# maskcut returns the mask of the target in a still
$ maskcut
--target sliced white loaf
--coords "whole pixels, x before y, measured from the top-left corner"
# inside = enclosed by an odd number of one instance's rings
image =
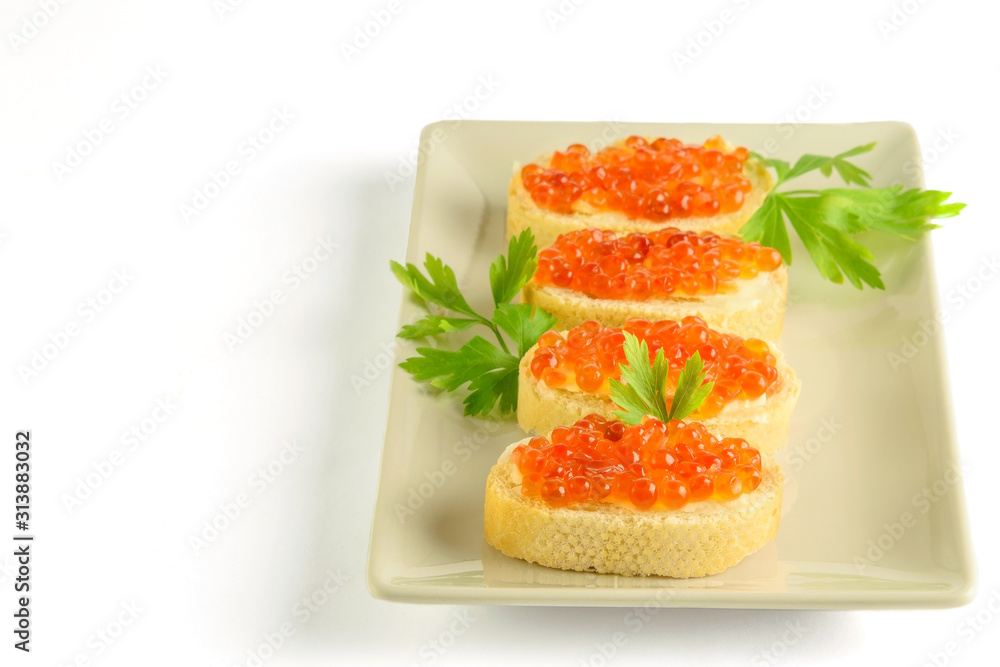
[[[505,555],[559,569],[625,575],[654,575],[684,578],[715,574],[739,562],[774,538],[780,523],[783,473],[770,457],[762,456],[762,481],[756,490],[729,502],[703,501],[678,510],[636,510],[611,503],[597,502],[558,508],[551,507],[538,498],[524,496],[521,492],[519,474],[509,455],[516,443],[506,450],[491,470],[487,480],[485,502],[485,536],[488,543]]]
[[[763,454],[772,455],[785,444],[792,415],[801,387],[799,379],[774,345],[768,344],[774,355],[779,376],[777,389],[762,404],[757,401],[734,401],[715,417],[700,420],[710,432],[720,438],[731,437],[743,438]],[[550,387],[535,378],[529,368],[537,345],[524,354],[519,369],[517,420],[523,430],[547,436],[556,426],[573,423],[588,414],[595,413],[614,420],[617,408],[608,395],[592,394]]]
[[[527,228],[532,228],[538,247],[543,248],[552,244],[559,235],[570,231],[592,227],[612,231],[621,236],[636,232],[649,234],[668,226],[696,232],[711,231],[724,236],[736,236],[738,231],[760,206],[773,186],[773,181],[764,164],[751,157],[745,162],[743,175],[751,182],[752,189],[738,210],[706,217],[672,218],[664,223],[641,219],[633,219],[621,212],[592,210],[563,214],[538,206],[524,186],[521,176],[521,164],[515,164],[508,194],[507,227],[507,238],[515,236]],[[547,154],[535,159],[534,164],[546,165],[550,163],[552,154]]]
[[[786,305],[788,284],[787,272],[783,264],[777,270],[765,273],[750,281],[738,281],[740,292],[702,297],[651,299],[645,301],[598,299],[573,290],[549,285],[540,286],[530,281],[523,290],[522,300],[540,307],[557,318],[556,328],[569,329],[589,320],[594,320],[605,326],[622,326],[627,319],[640,318],[656,321],[669,319],[680,320],[689,315],[699,316],[713,329],[747,338],[774,340],[781,336]]]

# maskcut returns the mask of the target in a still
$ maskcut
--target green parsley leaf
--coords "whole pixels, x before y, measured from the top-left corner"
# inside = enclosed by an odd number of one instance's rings
[[[823,216],[823,197],[797,197],[777,195],[776,199],[781,210],[785,213],[823,276],[835,283],[843,283],[844,275],[857,289],[863,289],[862,282],[878,289],[884,289],[879,272],[872,263],[874,259],[868,250],[845,233],[827,223]]]
[[[426,347],[416,348],[418,356],[410,358],[401,363],[401,367],[412,375],[419,381],[427,381],[435,387],[448,391],[452,391],[488,371],[503,367],[508,358],[513,356],[500,350],[480,336],[476,336],[457,350],[449,350]]]
[[[624,351],[628,364],[620,364],[621,380],[611,379],[610,384],[611,396],[616,405],[623,410],[613,413],[627,424],[639,424],[645,415],[651,415],[663,421],[668,421],[665,390],[668,378],[669,366],[662,349],[658,350],[651,366],[648,347],[645,341],[640,342],[634,334],[623,332],[625,336]]]
[[[446,317],[430,314],[412,324],[405,325],[396,336],[406,339],[417,339],[447,333],[463,331],[478,323],[477,319]]]
[[[491,319],[474,311],[459,289],[453,270],[436,257],[428,254],[424,264],[426,275],[416,266],[389,262],[396,279],[427,307],[431,304],[458,313],[461,318],[429,313],[416,322],[403,326],[397,336],[407,340],[465,331],[478,324],[488,327],[495,336],[499,347],[476,335],[457,350],[422,347],[416,349],[417,355],[407,359],[399,365],[416,379],[449,393],[467,385],[468,393],[464,400],[466,415],[486,416],[498,406],[501,414],[516,411],[518,390],[518,370],[520,359],[557,320],[550,314],[529,304],[513,305],[509,303],[532,277],[537,267],[536,248],[532,232],[526,230],[509,242],[507,256],[501,255],[490,265],[489,278],[495,305]],[[518,355],[510,354],[504,334],[515,344]]]
[[[903,191],[902,185],[888,188],[866,189],[828,189],[819,192],[824,200],[824,209],[829,223],[849,233],[854,233],[874,229],[901,236],[910,237],[940,227],[928,222],[928,218],[944,218],[956,216],[966,205],[961,203],[945,203],[952,193],[912,189]]]
[[[536,252],[537,250],[533,234],[529,228],[525,230],[519,235],[510,239],[507,256],[501,255],[494,260],[490,267],[489,275],[494,304],[498,306],[509,303],[520,291],[535,273],[537,266]]]
[[[632,425],[640,423],[646,415],[651,415],[664,422],[674,419],[683,419],[699,408],[714,386],[713,382],[705,383],[705,374],[700,354],[696,352],[686,363],[680,374],[668,410],[666,392],[669,375],[669,364],[662,349],[658,350],[651,364],[648,345],[629,332],[624,332],[625,338],[624,348],[627,364],[620,364],[622,380],[610,380],[610,390],[613,401],[621,409],[613,414],[625,423]]]
[[[698,351],[688,359],[678,378],[677,386],[674,392],[668,417],[670,419],[683,419],[700,407],[714,387],[714,382],[705,383],[706,374],[703,370],[703,363]]]
[[[454,272],[438,258],[427,253],[424,265],[430,280],[414,264],[408,264],[404,267],[391,260],[390,265],[399,282],[424,301],[470,316],[478,320],[484,321],[469,305],[459,290]]]
[[[802,156],[788,172],[783,177],[779,177],[782,183],[814,170],[819,169],[823,175],[829,177],[834,168],[846,184],[854,183],[864,187],[868,187],[872,176],[866,171],[849,162],[845,158],[867,153],[873,150],[877,143],[872,143],[859,146],[839,154],[831,158],[807,154]]]
[[[780,253],[785,263],[790,265],[792,261],[790,242],[781,212],[774,196],[769,195],[762,204],[740,230],[740,234],[745,241],[757,241],[765,246],[777,249]]]
[[[846,159],[873,151],[875,142],[856,147],[832,157],[803,154],[792,167],[786,162],[753,154],[756,158],[775,170],[777,183],[760,207],[739,231],[744,241],[755,241],[778,250],[786,264],[791,264],[792,258],[785,220],[790,222],[821,274],[832,282],[843,283],[845,278],[858,289],[868,286],[885,289],[871,253],[852,237],[865,231],[876,230],[907,238],[938,227],[929,219],[954,217],[966,206],[960,203],[946,203],[951,193],[913,189],[904,191],[902,187],[870,188],[871,174]],[[816,169],[829,178],[835,170],[846,185],[856,184],[861,188],[833,188],[822,190],[776,191],[779,185]]]
[[[933,190],[925,190],[911,189],[900,193],[895,202],[897,216],[904,219],[925,217],[946,218],[957,216],[965,208],[966,204],[956,202],[944,204],[950,197],[952,193]]]
[[[526,352],[535,344],[540,336],[555,325],[557,318],[551,315],[545,311],[530,304],[502,304],[494,310],[493,321],[507,334],[514,340],[517,346],[519,357],[523,357]]]
[[[515,359],[515,365],[487,372],[473,380],[470,384],[470,393],[464,401],[466,416],[487,416],[499,400],[499,411],[504,414],[516,411],[518,392],[518,366]]]

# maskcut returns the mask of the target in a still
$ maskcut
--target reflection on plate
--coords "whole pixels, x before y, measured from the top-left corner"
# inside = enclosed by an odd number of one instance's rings
[[[804,384],[786,447],[777,457],[787,477],[778,539],[723,573],[699,579],[634,578],[554,570],[503,556],[483,541],[483,496],[487,472],[506,445],[523,436],[516,424],[463,418],[460,399],[430,394],[397,367],[394,374],[368,563],[368,587],[376,597],[404,601],[560,605],[634,605],[653,602],[669,607],[814,608],[943,607],[961,605],[971,597],[974,575],[941,336],[932,334],[916,354],[899,362],[900,345],[938,312],[929,240],[909,243],[873,235],[863,240],[874,252],[888,288],[883,292],[826,284],[808,261],[798,260],[790,269],[789,307],[781,346]],[[780,158],[793,160],[802,153],[829,154],[876,140],[880,145],[865,163],[878,187],[895,183],[923,186],[902,166],[920,155],[913,129],[898,123],[802,126],[788,139],[769,125],[688,125],[597,123],[464,122],[428,126],[422,138],[443,137],[418,168],[407,260],[418,264],[429,251],[448,261],[474,306],[485,306],[490,298],[486,276],[489,262],[504,249],[506,190],[513,163],[577,141],[599,148],[610,139],[636,134],[677,137],[694,143],[716,133],[751,149],[777,138]],[[404,300],[399,322],[415,320],[419,309]],[[396,362],[412,353],[413,344],[400,342]],[[825,187],[818,174],[800,187]],[[804,248],[793,243],[793,255],[804,258]]]

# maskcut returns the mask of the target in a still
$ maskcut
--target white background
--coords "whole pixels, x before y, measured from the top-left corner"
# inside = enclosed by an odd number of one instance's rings
[[[946,2],[610,2],[562,3],[565,20],[554,20],[560,3],[404,0],[390,22],[349,58],[343,49],[389,0],[362,2],[195,0],[164,2],[5,0],[0,9],[0,345],[0,438],[12,469],[15,429],[33,432],[33,651],[29,657],[12,650],[12,555],[0,556],[2,660],[41,665],[246,665],[266,636],[288,621],[295,630],[266,665],[393,664],[600,664],[597,643],[624,629],[627,610],[413,606],[375,601],[365,589],[364,570],[387,401],[388,373],[363,386],[352,383],[392,340],[401,292],[386,264],[404,255],[413,177],[391,190],[384,179],[414,150],[421,126],[458,112],[480,119],[782,122],[790,112],[814,123],[896,119],[912,123],[924,145],[944,148],[925,151],[927,186],[955,192],[970,208],[933,235],[941,299],[961,288],[980,288],[945,328],[963,460],[977,471],[966,483],[980,578],[978,597],[965,609],[907,612],[661,611],[618,649],[612,664],[925,664],[954,640],[957,656],[937,655],[938,664],[984,665],[1000,652],[1000,619],[985,605],[1000,594],[1000,542],[996,537],[997,282],[973,280],[998,252],[996,84],[1000,61],[996,3]],[[200,213],[185,220],[181,212],[231,159],[241,168]],[[189,539],[244,493],[249,502],[218,537],[196,550]],[[226,336],[276,289],[282,299],[241,345],[227,345]],[[344,582],[307,620],[293,611],[298,600],[322,586],[330,571]],[[276,110],[295,116],[252,158],[243,141],[267,127]],[[105,120],[110,129],[74,169],[55,167]],[[322,240],[337,245],[304,281],[290,277]],[[37,375],[26,378],[17,370],[53,340],[64,344]],[[280,475],[265,483],[254,472],[280,455],[285,441],[296,443]],[[703,51],[681,68],[674,59],[702,32]],[[987,623],[969,638],[957,626],[977,611]],[[100,482],[86,499],[66,506],[88,477]],[[458,614],[471,627],[451,643],[448,634]],[[144,441],[121,440],[124,432],[146,426]],[[490,76],[496,90],[467,102]],[[105,293],[117,270],[128,284]],[[3,499],[12,497],[10,474],[3,472]],[[435,639],[453,644],[443,654],[432,650]],[[178,407],[156,412],[157,400]],[[713,24],[725,8],[729,24]]]

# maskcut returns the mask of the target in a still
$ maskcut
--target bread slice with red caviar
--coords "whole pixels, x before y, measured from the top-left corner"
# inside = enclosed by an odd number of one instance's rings
[[[691,231],[711,231],[724,235],[734,235],[762,204],[774,183],[767,169],[744,148],[737,148],[720,137],[712,137],[701,145],[686,145],[675,139],[631,136],[593,155],[580,143],[541,157],[525,167],[515,164],[508,195],[507,234],[510,238],[531,227],[540,248],[552,244],[560,234],[590,227],[609,230],[623,236],[629,233],[652,233],[668,225]]]
[[[700,318],[688,317],[680,321],[650,322],[638,319],[627,321],[623,327],[603,327],[592,321],[565,332],[548,331],[522,358],[519,369],[517,415],[519,425],[527,432],[547,434],[561,424],[572,423],[584,415],[595,413],[611,419],[617,408],[610,395],[610,380],[620,377],[619,365],[625,361],[623,331],[628,331],[648,343],[651,355],[663,348],[671,365],[671,380],[676,384],[680,368],[697,350],[705,364],[708,379],[714,381],[712,393],[693,416],[719,437],[738,437],[753,443],[763,453],[772,455],[785,444],[792,415],[801,387],[800,381],[775,344],[756,339],[745,339],[709,329]]]
[[[626,320],[636,317],[654,321],[696,316],[706,321],[711,329],[775,341],[781,334],[787,297],[788,276],[779,251],[708,232],[684,232],[671,226],[650,234],[630,234],[620,238],[613,232],[590,228],[560,235],[554,243],[540,251],[538,269],[523,291],[522,300],[540,307],[557,318],[557,328],[569,329],[591,319],[607,326],[621,326]]]
[[[699,577],[722,572],[775,538],[780,522],[783,473],[770,457],[758,453],[744,441],[718,440],[700,425],[673,420],[666,424],[650,418],[638,425],[620,429],[619,440],[609,441],[607,427],[622,422],[600,422],[600,416],[590,416],[572,426],[553,433],[551,442],[541,438],[525,439],[508,447],[487,476],[484,519],[486,541],[505,555],[554,568],[631,576]],[[633,435],[634,446],[623,445]]]

